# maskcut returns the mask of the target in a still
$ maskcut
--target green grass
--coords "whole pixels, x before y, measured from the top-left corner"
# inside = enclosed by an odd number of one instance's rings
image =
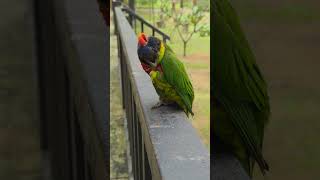
[[[208,68],[208,65],[204,63],[200,63],[202,62],[198,63],[197,62],[193,63],[186,62],[184,63],[188,68],[193,69],[200,70],[204,70]]]
[[[210,37],[201,37],[197,34],[195,34],[190,41],[187,46],[187,56],[193,54],[197,53],[198,54],[209,54],[210,52]],[[177,32],[172,36],[172,38],[170,42],[168,43],[173,49],[177,54],[182,55],[183,53],[183,43],[181,40],[178,36]],[[165,32],[169,32],[172,30],[166,29],[164,29]]]

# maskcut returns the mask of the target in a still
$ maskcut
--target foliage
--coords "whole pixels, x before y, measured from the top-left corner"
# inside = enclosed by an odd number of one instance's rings
[[[171,0],[160,0],[160,15],[162,15],[166,17],[171,17],[171,12],[170,14],[171,10],[171,6],[170,8],[171,4]]]
[[[165,25],[165,20],[171,17],[170,11],[171,13],[171,6],[170,8],[171,2],[170,4],[171,0],[161,0],[159,1],[160,3],[160,12],[158,16],[159,21],[156,23],[160,23],[158,25],[158,27],[163,28]]]
[[[202,37],[211,35],[210,34],[210,28],[208,24],[203,23],[203,20],[205,16],[205,12],[206,12],[203,8],[196,6],[194,6],[191,10],[191,12],[188,12],[187,9],[183,9],[178,12],[175,12],[173,16],[172,16],[174,20],[175,24],[175,26],[174,30],[177,30],[180,38],[182,40],[184,48],[184,52],[183,53],[185,57],[186,55],[187,44],[193,36],[194,34],[199,33]],[[190,31],[190,27],[191,25],[191,29]]]

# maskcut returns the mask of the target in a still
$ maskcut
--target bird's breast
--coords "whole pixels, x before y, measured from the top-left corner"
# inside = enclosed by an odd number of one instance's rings
[[[141,63],[141,65],[144,71],[148,74],[154,69],[147,64],[143,63]],[[159,63],[155,69],[157,71],[161,72],[162,74],[163,70],[162,67]]]

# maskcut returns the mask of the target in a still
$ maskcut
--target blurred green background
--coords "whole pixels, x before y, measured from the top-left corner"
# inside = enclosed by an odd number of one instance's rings
[[[266,133],[265,140],[264,153],[271,167],[270,173],[267,179],[274,180],[315,180],[320,178],[319,172],[320,152],[320,143],[319,139],[320,135],[320,70],[320,60],[319,56],[320,44],[320,1],[314,0],[301,1],[297,0],[284,0],[280,1],[274,0],[263,1],[251,0],[231,0],[232,4],[237,11],[240,17],[242,25],[257,58],[258,63],[269,85],[269,90],[272,111],[271,120]],[[256,179],[263,179],[258,172]]]

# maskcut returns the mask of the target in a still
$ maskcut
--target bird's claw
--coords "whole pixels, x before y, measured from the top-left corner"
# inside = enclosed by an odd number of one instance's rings
[[[150,109],[155,109],[161,107],[161,106],[165,106],[174,104],[174,102],[167,101],[163,101],[161,99],[158,103],[151,107],[153,108]]]
[[[161,101],[160,101],[153,106],[152,107],[151,109],[155,109],[160,107],[166,104]]]

